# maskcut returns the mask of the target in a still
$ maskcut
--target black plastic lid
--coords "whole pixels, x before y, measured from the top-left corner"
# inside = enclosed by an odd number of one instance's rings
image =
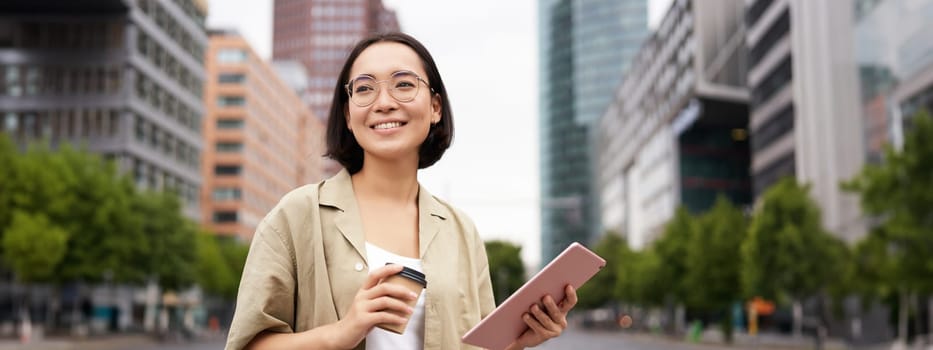
[[[416,282],[420,284],[426,288],[427,282],[424,274],[423,273],[403,265],[403,270],[396,275],[400,275]],[[386,265],[391,265],[394,263],[386,263]]]

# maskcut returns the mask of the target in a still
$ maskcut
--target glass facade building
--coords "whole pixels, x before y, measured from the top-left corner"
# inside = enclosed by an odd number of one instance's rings
[[[593,174],[591,129],[596,119],[603,113],[631,58],[647,33],[647,5],[645,0],[623,1],[592,1],[546,0],[539,2],[540,116],[539,128],[541,173],[541,262],[546,263],[573,241],[587,242],[599,234],[598,204],[593,187]]]

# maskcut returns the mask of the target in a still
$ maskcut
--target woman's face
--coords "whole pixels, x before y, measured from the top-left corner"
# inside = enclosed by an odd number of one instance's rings
[[[346,113],[348,126],[363,150],[367,158],[372,157],[393,161],[413,157],[417,163],[419,148],[427,137],[431,124],[439,121],[441,108],[440,97],[432,93],[427,80],[427,75],[416,52],[406,45],[393,42],[381,42],[369,46],[360,54],[351,67],[349,88],[351,96]]]

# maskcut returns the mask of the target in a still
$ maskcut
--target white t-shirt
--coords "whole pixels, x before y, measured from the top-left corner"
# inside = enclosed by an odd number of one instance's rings
[[[366,338],[366,350],[422,350],[424,341],[424,292],[422,292],[418,299],[404,333],[401,335],[376,327],[372,329]],[[392,253],[366,241],[366,251],[370,272],[383,266],[388,262],[399,264],[423,273],[422,260],[402,256]]]

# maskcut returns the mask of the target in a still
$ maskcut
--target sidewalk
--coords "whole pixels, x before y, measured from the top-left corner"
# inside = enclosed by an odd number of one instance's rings
[[[734,334],[732,344],[725,344],[719,332],[705,332],[698,343],[687,342],[684,338],[661,334],[638,332],[640,333],[630,333],[626,332],[624,336],[647,341],[664,342],[674,344],[687,345],[699,349],[751,349],[774,350],[797,349],[815,349],[813,338],[794,338],[789,336],[772,334],[760,334],[756,336],[751,336],[747,334]],[[837,339],[830,339],[823,343],[823,349],[830,350],[851,349],[848,345]],[[868,348],[858,348],[866,350],[888,350],[891,345]]]
[[[118,335],[99,336],[81,340],[66,338],[50,338],[34,341],[27,344],[21,344],[18,340],[12,339],[0,339],[0,350],[115,350],[134,349],[158,343],[152,336],[141,334],[120,334]]]

